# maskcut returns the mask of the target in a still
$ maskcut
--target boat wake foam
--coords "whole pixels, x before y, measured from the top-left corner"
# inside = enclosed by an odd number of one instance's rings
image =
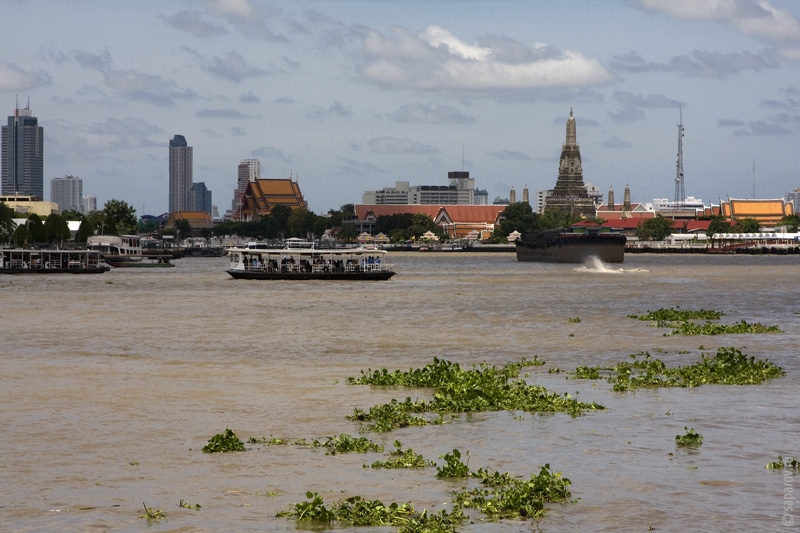
[[[575,270],[586,272],[609,274],[619,274],[635,272],[648,272],[648,270],[636,268],[632,269],[616,268],[611,268],[605,263],[597,257],[593,255],[590,255],[582,266],[576,268]]]

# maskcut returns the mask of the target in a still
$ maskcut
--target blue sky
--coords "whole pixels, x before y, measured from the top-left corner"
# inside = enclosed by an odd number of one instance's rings
[[[168,141],[179,133],[194,147],[194,182],[205,181],[222,213],[231,205],[239,160],[258,157],[264,177],[297,177],[311,209],[320,214],[347,203],[360,203],[363,191],[392,186],[400,179],[415,185],[445,185],[448,170],[469,170],[478,187],[489,191],[490,200],[526,186],[532,191],[554,187],[569,109],[574,109],[585,180],[605,193],[613,186],[618,199],[629,184],[634,202],[673,197],[679,113],[683,114],[685,193],[716,204],[723,197],[756,198],[775,198],[800,185],[800,3],[795,0],[691,0],[371,1],[139,0],[135,2],[4,0],[0,24],[0,117],[11,115],[17,98],[31,109],[45,130],[45,191],[51,178],[74,174],[84,179],[84,193],[97,195],[99,207],[112,197],[127,201],[140,213],[161,214],[168,205]]]

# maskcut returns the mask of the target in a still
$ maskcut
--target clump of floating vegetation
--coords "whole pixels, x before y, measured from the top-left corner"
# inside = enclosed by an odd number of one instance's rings
[[[541,386],[531,385],[519,378],[519,368],[543,364],[537,359],[510,364],[500,368],[483,364],[470,370],[464,370],[456,363],[434,358],[434,362],[421,369],[413,369],[406,372],[381,370],[362,372],[361,378],[347,378],[348,384],[389,385],[400,385],[408,387],[429,387],[434,389],[433,399],[414,401],[407,397],[404,401],[393,400],[386,404],[374,406],[367,411],[357,408],[347,418],[364,424],[361,431],[387,432],[397,428],[442,423],[444,414],[495,411],[564,412],[576,416],[587,410],[599,410],[605,408],[595,403],[582,403],[567,394],[551,393]],[[430,420],[420,415],[424,413],[438,413],[438,419]]]
[[[245,451],[244,442],[239,439],[232,430],[226,428],[225,433],[216,435],[210,439],[207,445],[203,447],[202,451],[205,453],[213,453],[241,451]]]
[[[469,520],[462,509],[475,509],[491,519],[510,518],[540,517],[544,515],[544,503],[569,502],[571,481],[558,472],[554,472],[548,464],[541,468],[539,473],[531,475],[528,480],[484,468],[472,473],[462,461],[460,451],[455,449],[444,456],[447,462],[445,469],[451,472],[447,475],[440,475],[444,469],[439,469],[438,477],[451,478],[455,477],[478,479],[482,486],[475,488],[463,488],[455,492],[453,498],[454,506],[450,514],[443,510],[436,514],[425,512],[417,513],[412,502],[401,504],[393,503],[388,506],[377,500],[369,501],[359,496],[353,496],[329,506],[324,503],[323,498],[314,492],[307,492],[306,497],[309,501],[294,504],[291,510],[280,512],[276,515],[293,518],[299,521],[315,521],[328,523],[345,522],[355,526],[399,526],[399,532],[410,533],[423,531],[428,533],[453,532],[457,526]]]
[[[674,308],[662,308],[655,311],[649,311],[641,315],[629,314],[628,317],[644,321],[669,322],[697,319],[712,320],[717,320],[725,314],[721,311],[707,310],[702,309],[698,310],[693,310]]]
[[[187,501],[184,501],[182,498],[179,503],[179,507],[189,509],[193,509],[198,511],[202,508],[200,504],[191,504]]]
[[[800,468],[800,462],[795,458],[787,458],[785,461],[782,456],[779,455],[777,461],[769,462],[766,466],[767,469],[790,469],[796,471]]]
[[[461,462],[461,452],[457,449],[453,449],[452,451],[440,457],[445,460],[445,464],[441,467],[437,467],[437,477],[442,478],[467,478],[470,474],[468,464]]]
[[[644,321],[650,321],[652,327],[661,327],[672,328],[671,332],[663,334],[664,336],[680,334],[681,335],[711,335],[757,333],[778,333],[782,331],[776,326],[767,326],[760,323],[749,323],[744,320],[728,325],[709,322],[723,316],[725,312],[710,310],[692,310],[675,308],[671,309],[664,308],[649,312],[641,315],[629,314],[628,317]],[[692,321],[695,320],[707,320],[701,324]]]
[[[412,502],[402,504],[392,503],[388,506],[378,500],[367,501],[360,496],[352,496],[329,506],[325,505],[323,498],[316,493],[308,491],[305,496],[309,501],[295,504],[291,511],[278,512],[277,516],[291,517],[299,521],[314,521],[327,523],[344,522],[357,526],[398,526],[400,532],[424,532],[437,533],[454,532],[457,525],[464,523],[467,519],[460,507],[456,507],[448,514],[444,509],[438,513],[417,512]]]
[[[431,466],[435,466],[434,462],[427,460],[421,455],[416,453],[413,449],[403,450],[401,441],[397,440],[394,443],[395,449],[389,452],[391,458],[387,460],[373,462],[370,468],[377,469],[419,469]]]
[[[544,515],[544,504],[552,502],[567,502],[571,494],[570,490],[571,482],[560,473],[552,471],[547,463],[538,474],[532,474],[528,480],[516,479],[509,474],[481,469],[470,476],[480,479],[485,488],[462,489],[455,494],[455,502],[465,508],[474,508],[491,518],[540,517]]]
[[[304,438],[299,439],[290,442],[288,439],[279,438],[272,436],[259,438],[251,437],[248,443],[255,444],[262,444],[268,446],[273,446],[286,445],[290,444],[312,448],[325,448],[328,455],[333,455],[343,453],[352,453],[383,452],[384,448],[383,444],[374,442],[364,437],[356,437],[346,434],[337,435],[339,436],[315,438],[310,441]]]
[[[346,434],[342,434],[334,437],[326,437],[319,439],[313,439],[309,446],[312,447],[322,447],[327,449],[326,454],[333,455],[340,453],[354,453],[383,452],[384,448],[383,444],[373,442],[364,437],[356,437]]]
[[[152,522],[167,518],[166,512],[160,509],[148,508],[144,502],[143,503],[145,514],[139,517],[142,518],[146,518],[148,522]]]
[[[574,373],[576,379],[600,379],[604,377],[612,384],[615,391],[626,391],[641,388],[684,387],[694,387],[706,384],[745,385],[761,383],[768,379],[784,376],[786,371],[767,360],[757,360],[742,353],[739,349],[732,347],[721,347],[713,357],[704,354],[701,361],[687,366],[669,368],[660,359],[652,358],[648,351],[630,355],[631,360],[618,363],[612,367],[577,367]]]
[[[688,429],[690,428],[685,427],[686,433],[683,435],[676,435],[675,442],[677,447],[697,447],[702,445],[703,437],[702,435],[695,432],[694,428]]]

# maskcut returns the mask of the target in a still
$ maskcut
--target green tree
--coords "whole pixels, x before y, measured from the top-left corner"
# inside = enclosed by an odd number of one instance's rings
[[[358,237],[358,232],[355,224],[345,224],[343,223],[339,229],[337,233],[337,238],[342,241],[349,242],[354,240]]]
[[[635,235],[642,240],[649,240],[658,241],[663,240],[672,233],[673,224],[673,220],[658,216],[654,218],[645,220],[637,225],[635,232]]]
[[[28,217],[28,221],[26,225],[31,236],[31,243],[43,243],[47,242],[47,237],[43,222],[40,216],[36,214],[30,214]]]
[[[736,221],[733,228],[735,232],[742,233],[756,233],[760,231],[760,226],[759,222],[755,219],[751,218],[743,218]]]
[[[79,221],[85,220],[86,216],[78,211],[72,210],[65,210],[60,213],[63,218],[67,221],[76,221],[81,220]]]
[[[546,208],[541,218],[538,230],[540,231],[546,229],[562,227],[568,227],[582,220],[581,217],[566,209],[556,208]]]
[[[135,234],[137,230],[137,221],[135,209],[124,201],[114,199],[110,199],[104,206],[103,210],[106,216],[105,226],[110,227],[113,220],[113,226],[117,232],[124,234]],[[106,234],[111,234],[107,230]]]
[[[13,219],[15,218],[15,211],[3,202],[0,202],[0,242],[7,242],[10,237],[13,233],[16,227],[16,225]]]
[[[800,217],[796,213],[791,215],[785,215],[780,221],[780,225],[786,226],[788,232],[795,233],[800,229]]]
[[[15,246],[25,248],[29,247],[34,241],[31,233],[28,226],[28,223],[24,224],[21,224],[17,226],[11,238],[12,245]]]
[[[311,220],[312,213],[303,208],[295,208],[297,209],[292,209],[287,221],[290,236],[305,238],[305,236],[313,230],[313,226]]]
[[[62,216],[57,213],[51,213],[45,220],[44,225],[46,240],[49,243],[62,243],[70,240],[71,236],[67,221]]]
[[[174,223],[174,229],[177,235],[176,236],[179,241],[181,241],[189,236],[192,230],[191,224],[188,220],[181,218]]]
[[[504,239],[511,233],[515,231],[522,233],[530,233],[536,231],[538,227],[540,215],[533,212],[532,208],[528,202],[517,202],[506,207],[502,213],[502,218],[498,228],[495,231],[493,236],[495,241],[500,241]]]
[[[85,244],[90,236],[94,235],[95,231],[94,225],[88,220],[83,220],[75,236],[75,242],[78,243]]]
[[[732,225],[722,216],[718,215],[710,218],[711,221],[708,228],[706,232],[707,236],[711,237],[717,233],[730,233],[732,230]]]

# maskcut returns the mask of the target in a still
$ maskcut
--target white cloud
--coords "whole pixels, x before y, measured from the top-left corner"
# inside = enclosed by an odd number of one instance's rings
[[[410,104],[402,106],[390,115],[391,120],[400,123],[457,124],[467,124],[477,122],[474,118],[463,114],[460,110],[447,106],[436,104]]]
[[[366,79],[389,89],[413,89],[431,91],[461,91],[522,90],[561,87],[576,87],[603,84],[612,80],[612,76],[597,59],[588,58],[576,51],[566,50],[558,52],[537,44],[537,50],[526,47],[528,54],[520,54],[518,42],[512,61],[499,58],[491,47],[468,44],[438,26],[428,26],[413,36],[406,28],[393,27],[387,36],[372,30],[364,31],[362,38],[362,50],[365,60],[361,67],[361,73]],[[503,43],[503,57],[509,57],[511,48],[507,39]]]
[[[4,61],[0,61],[0,91],[6,91],[25,90],[51,84],[52,81],[49,75],[44,71],[34,72],[25,71],[14,64]]]

